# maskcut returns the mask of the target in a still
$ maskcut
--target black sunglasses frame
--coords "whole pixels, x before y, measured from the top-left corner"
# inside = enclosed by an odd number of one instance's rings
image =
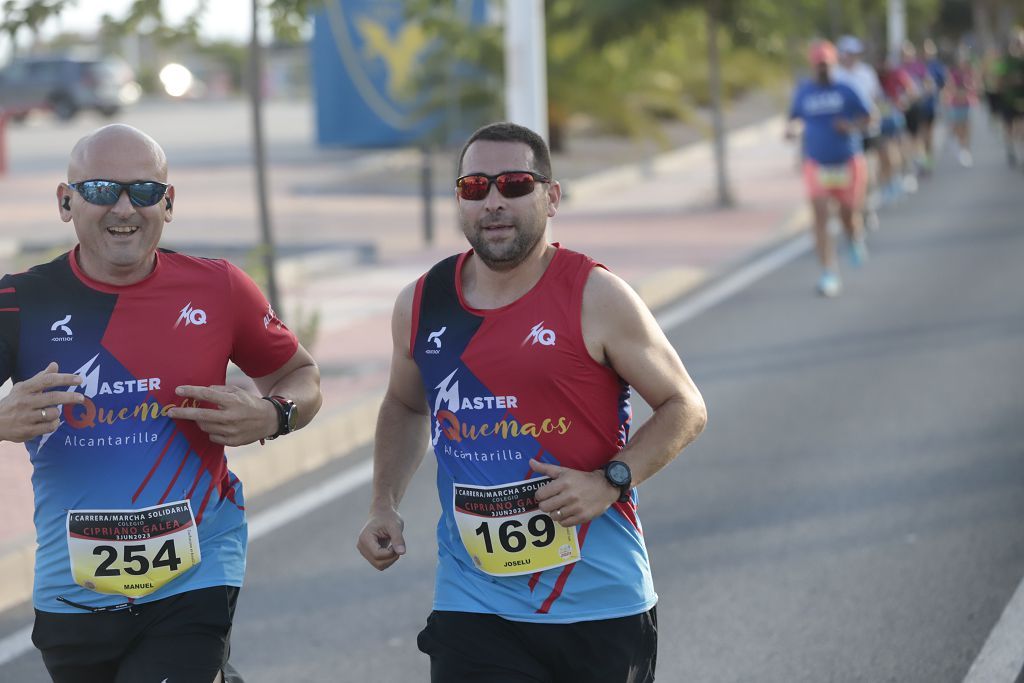
[[[112,206],[117,203],[122,193],[126,191],[132,205],[138,207],[149,207],[158,204],[165,196],[169,185],[155,181],[137,181],[126,183],[104,179],[91,179],[68,184],[69,187],[76,191],[90,204],[101,206]],[[111,202],[96,201],[101,190],[90,190],[89,183],[104,183],[107,190],[116,188],[117,192]],[[143,187],[154,186],[159,189],[159,193],[150,195],[150,190],[144,190],[148,196],[144,199],[140,197],[135,193]],[[149,198],[153,198],[151,202],[146,203]]]
[[[472,173],[459,177],[456,181],[456,188],[461,198],[467,201],[480,201],[485,198],[490,191],[492,185],[497,185],[499,192],[503,197],[510,198],[517,198],[532,193],[533,187],[529,192],[519,195],[506,195],[502,190],[502,186],[498,184],[498,179],[504,176],[515,174],[523,174],[531,176],[536,183],[548,184],[552,182],[550,178],[531,171],[519,170],[509,170],[498,174],[492,175],[480,173]],[[462,196],[461,191],[462,181],[468,178],[485,178],[488,182],[481,199],[468,199]]]

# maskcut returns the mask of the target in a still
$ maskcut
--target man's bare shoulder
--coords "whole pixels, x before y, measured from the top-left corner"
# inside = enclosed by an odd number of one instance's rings
[[[419,278],[403,287],[396,298],[392,314],[392,335],[394,343],[399,347],[406,348],[412,331],[415,299]]]
[[[620,345],[633,338],[648,339],[646,332],[653,323],[653,317],[640,297],[622,278],[601,267],[596,267],[591,270],[584,288],[581,317],[581,323],[584,341],[591,356],[596,362],[607,365],[613,365],[613,346]]]
[[[604,310],[634,310],[638,307],[646,307],[638,294],[619,276],[602,267],[593,267],[587,279],[583,294],[583,307],[588,308],[598,308]]]
[[[396,310],[403,309],[411,310],[414,301],[419,279],[418,279],[405,285],[396,297]]]

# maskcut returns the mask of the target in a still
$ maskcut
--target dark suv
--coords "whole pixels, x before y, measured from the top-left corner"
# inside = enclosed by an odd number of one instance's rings
[[[51,109],[60,120],[68,120],[81,110],[93,109],[112,117],[125,105],[130,104],[138,99],[140,91],[132,70],[124,61],[115,58],[95,59],[81,59],[51,56],[27,58],[14,61],[0,71],[0,109],[16,120],[22,119],[35,109]]]

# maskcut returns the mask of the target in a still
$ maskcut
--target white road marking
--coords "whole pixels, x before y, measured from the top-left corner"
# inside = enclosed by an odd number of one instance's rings
[[[249,540],[254,541],[303,516],[319,507],[364,485],[372,479],[372,460],[368,459],[362,463],[347,469],[335,475],[330,479],[267,510],[254,516],[249,522]]]
[[[661,313],[656,319],[663,330],[668,330],[693,318],[751,285],[758,280],[809,251],[812,246],[811,235],[801,234],[713,284],[695,295],[689,296],[681,303]]]
[[[1024,641],[1020,638],[1024,630],[1024,580],[1017,588],[965,677],[964,683],[1014,683],[1024,667]]]

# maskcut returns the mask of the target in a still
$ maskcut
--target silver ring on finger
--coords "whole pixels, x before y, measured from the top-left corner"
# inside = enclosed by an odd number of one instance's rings
[[[562,518],[562,513],[561,509],[557,509],[555,512],[557,518],[560,519]]]
[[[46,410],[44,407],[41,411],[42,418],[44,421],[47,420],[47,415]]]

